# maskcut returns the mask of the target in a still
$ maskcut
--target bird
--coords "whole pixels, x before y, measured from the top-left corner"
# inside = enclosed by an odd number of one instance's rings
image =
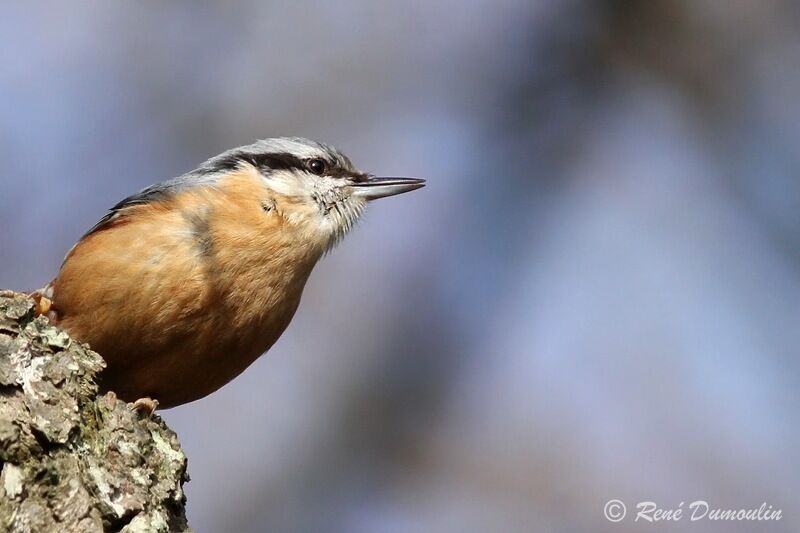
[[[189,173],[148,187],[114,205],[68,252],[57,274],[48,285],[34,293],[39,311],[78,341],[88,343],[107,363],[99,378],[100,392],[110,391],[145,413],[177,406],[203,398],[227,384],[272,347],[291,322],[312,269],[353,227],[369,202],[424,187],[423,179],[378,177],[358,170],[347,156],[331,146],[299,137],[277,137],[234,148],[211,158]]]

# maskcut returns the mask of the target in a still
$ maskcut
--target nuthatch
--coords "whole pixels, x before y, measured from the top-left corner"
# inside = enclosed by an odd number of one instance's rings
[[[425,180],[410,178],[377,178],[357,170],[346,156],[331,147],[301,138],[272,138],[226,151],[185,175],[149,187],[117,204],[69,251],[56,278],[38,296],[50,306],[45,311],[53,322],[100,353],[108,364],[101,376],[101,389],[110,390],[126,401],[140,400],[147,410],[155,406],[172,407],[202,398],[229,382],[274,344],[290,322],[298,306],[303,288],[314,265],[357,221],[368,201],[418,189]]]

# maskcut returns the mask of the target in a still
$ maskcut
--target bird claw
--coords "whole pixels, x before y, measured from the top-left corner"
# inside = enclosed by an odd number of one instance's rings
[[[46,297],[37,291],[31,294],[30,296],[36,304],[35,309],[35,314],[38,318],[38,316],[47,316],[49,319],[52,308],[52,300]]]
[[[160,403],[158,401],[149,397],[145,397],[138,399],[129,405],[130,409],[138,414],[150,419]]]

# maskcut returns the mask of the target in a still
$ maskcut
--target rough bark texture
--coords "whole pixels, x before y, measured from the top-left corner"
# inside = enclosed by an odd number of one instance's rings
[[[188,480],[186,469],[187,461],[174,434],[156,414],[151,418],[139,416],[111,393],[98,397],[94,376],[105,366],[101,357],[40,317],[34,318],[34,302],[24,295],[4,292],[0,296],[0,531],[19,532],[92,532],[96,531],[157,532],[189,531],[185,516],[183,483]]]

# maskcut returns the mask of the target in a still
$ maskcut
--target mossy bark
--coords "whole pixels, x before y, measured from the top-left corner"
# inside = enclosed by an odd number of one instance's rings
[[[183,483],[189,480],[186,471],[187,461],[176,436],[156,414],[151,417],[140,416],[111,393],[99,396],[95,378],[104,365],[102,357],[34,313],[34,302],[24,295],[4,291],[0,295],[0,531],[19,532],[80,532],[111,531],[134,532],[177,532],[190,531],[185,517]]]

